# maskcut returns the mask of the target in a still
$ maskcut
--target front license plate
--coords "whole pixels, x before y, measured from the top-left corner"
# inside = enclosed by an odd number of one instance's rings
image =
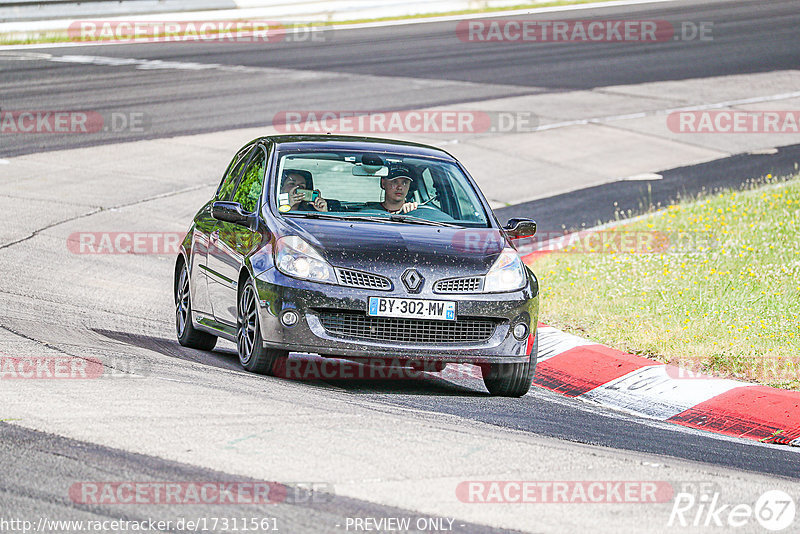
[[[430,319],[455,321],[456,317],[456,303],[452,301],[426,300],[381,297],[369,297],[368,308],[368,315],[373,316]]]

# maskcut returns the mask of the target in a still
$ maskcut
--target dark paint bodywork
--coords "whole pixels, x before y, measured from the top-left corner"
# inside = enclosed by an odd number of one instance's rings
[[[261,307],[260,324],[265,347],[330,356],[475,363],[521,363],[528,360],[532,339],[517,340],[510,332],[516,322],[527,322],[530,332],[535,333],[538,315],[538,280],[527,268],[528,282],[521,290],[503,293],[439,294],[432,291],[435,280],[486,274],[505,246],[514,247],[469,173],[447,152],[428,146],[399,141],[343,136],[275,136],[256,139],[245,147],[262,145],[267,155],[266,177],[259,210],[247,221],[240,224],[213,219],[212,210],[213,199],[199,210],[182,244],[175,273],[183,261],[189,266],[193,324],[196,328],[235,342],[238,291],[247,276],[255,280]],[[490,228],[468,229],[404,224],[308,219],[279,213],[269,195],[275,189],[277,152],[331,150],[338,149],[434,158],[458,165],[474,189],[486,213]],[[494,317],[499,323],[491,339],[482,343],[433,345],[346,340],[329,335],[321,326],[317,310],[324,308],[366,312],[368,296],[383,296],[457,301],[457,317]],[[295,279],[278,271],[270,254],[254,253],[271,249],[278,237],[297,235],[317,249],[331,265],[382,275],[391,279],[392,289],[380,291]],[[416,268],[425,280],[420,292],[410,293],[399,278],[410,267]],[[278,317],[287,309],[296,309],[302,319],[292,327],[284,327]],[[476,232],[478,247],[465,246],[464,232]]]

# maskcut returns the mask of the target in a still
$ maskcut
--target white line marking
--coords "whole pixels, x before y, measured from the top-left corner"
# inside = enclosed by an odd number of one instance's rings
[[[590,391],[580,396],[599,403],[639,414],[643,414],[661,420],[665,420],[714,397],[735,388],[754,385],[727,379],[705,378],[675,378],[669,375],[666,364],[640,368]],[[672,366],[673,371],[679,369]]]
[[[268,74],[278,76],[291,76],[293,80],[316,80],[327,79],[344,75],[333,73],[285,69],[280,68],[258,67],[239,65],[227,65],[221,64],[154,60],[131,58],[122,58],[86,55],[65,55],[61,56],[52,56],[46,59],[51,62],[62,63],[88,64],[92,65],[118,67],[132,67],[142,70],[168,70],[197,71],[214,70],[227,72]]]
[[[773,155],[778,153],[778,149],[773,147],[774,148],[765,148],[752,150],[748,152],[747,153],[747,154],[752,155]]]
[[[661,174],[653,173],[641,173],[643,174],[638,174],[623,178],[619,181],[641,181],[656,180],[660,180],[664,178]]]
[[[86,55],[64,55],[62,56],[51,56],[46,60],[59,63],[72,63],[119,67],[132,67],[143,70],[171,70],[194,71],[216,70],[226,72],[267,74],[271,76],[284,78],[291,77],[292,81],[310,81],[321,82],[337,79],[350,79],[354,75],[327,71],[316,71],[266,67],[259,67],[240,65],[227,65],[223,64],[157,60]],[[436,80],[414,79],[410,82],[417,87],[439,87],[473,85],[481,85],[473,82],[462,82],[447,80]],[[357,76],[364,80],[388,80],[386,76],[362,74]]]
[[[6,165],[10,163],[9,161],[4,159],[0,159],[0,165]]]
[[[195,71],[208,70],[216,70],[236,72],[261,72],[263,69],[256,67],[250,67],[238,65],[225,65],[213,63],[204,63],[169,61],[140,59],[132,58],[118,58],[98,56],[80,55],[66,55],[62,56],[53,56],[47,60],[51,62],[89,64],[104,66],[135,66],[135,68],[145,70],[191,70]]]
[[[0,52],[0,60],[11,61],[29,61],[46,60],[50,59],[53,55],[46,53],[24,52]]]

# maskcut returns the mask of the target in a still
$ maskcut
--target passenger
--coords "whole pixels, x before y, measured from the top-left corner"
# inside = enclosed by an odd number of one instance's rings
[[[313,190],[313,182],[311,173],[305,170],[285,169],[283,172],[280,192],[288,195],[288,204],[282,203],[279,208],[283,211],[316,211],[327,212],[328,208],[327,201],[320,195],[312,202],[303,199],[303,193],[298,191],[301,189]],[[283,207],[289,205],[288,209]]]
[[[400,213],[409,213],[418,207],[418,202],[407,202],[406,200],[412,181],[410,168],[403,166],[395,166],[390,168],[387,176],[381,178],[380,186],[385,192],[385,198],[381,203],[373,202],[367,202],[364,209],[376,209],[386,211],[393,214]]]

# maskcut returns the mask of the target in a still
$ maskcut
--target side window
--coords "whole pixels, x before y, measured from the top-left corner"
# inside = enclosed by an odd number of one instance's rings
[[[264,178],[264,173],[266,165],[266,155],[261,147],[256,147],[257,152],[253,157],[244,172],[232,200],[241,204],[244,211],[249,213],[254,212],[257,208],[259,199],[261,195]]]
[[[241,150],[234,158],[231,162],[221,183],[217,191],[215,198],[215,200],[220,201],[228,200],[235,186],[237,178],[244,164],[248,159],[247,155],[251,152],[252,148],[248,146]]]

